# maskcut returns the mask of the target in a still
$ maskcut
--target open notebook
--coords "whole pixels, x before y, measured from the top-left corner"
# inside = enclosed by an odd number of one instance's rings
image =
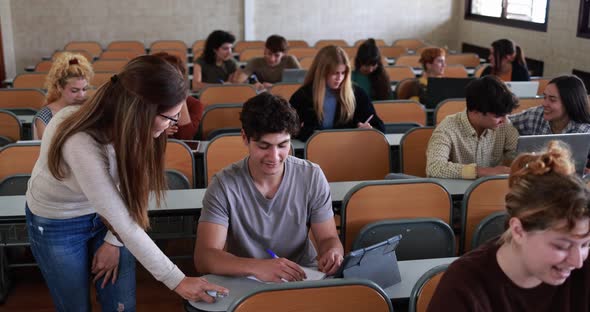
[[[315,268],[305,267],[301,267],[303,271],[304,271],[306,275],[306,279],[303,280],[305,281],[320,280],[325,278],[326,274],[320,271]],[[264,282],[260,280],[254,276],[248,276],[249,279],[255,280],[259,282],[266,283],[274,283],[272,282]]]
[[[395,250],[403,235],[397,235],[376,244],[363,248],[352,251],[345,256],[339,271],[332,276],[328,276],[314,268],[301,267],[305,271],[307,278],[304,280],[318,280],[328,278],[355,278],[368,279],[385,288],[400,282],[401,277],[397,263],[397,259],[395,254]],[[261,281],[252,276],[250,278],[259,281]]]

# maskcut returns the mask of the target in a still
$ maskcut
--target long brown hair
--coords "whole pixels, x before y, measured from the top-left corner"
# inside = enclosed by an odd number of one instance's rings
[[[355,109],[356,103],[352,87],[351,76],[351,65],[345,52],[342,48],[330,45],[320,50],[314,59],[306,76],[303,84],[307,85],[311,84],[313,91],[313,102],[318,121],[323,121],[323,107],[326,88],[326,77],[335,71],[337,66],[341,65],[345,65],[346,69],[345,77],[339,88],[338,103],[340,107],[340,115],[339,122],[344,123],[352,120]]]
[[[506,196],[506,205],[509,218],[515,217],[519,219],[525,231],[543,230],[554,227],[557,222],[565,220],[566,224],[565,230],[569,231],[575,227],[577,221],[583,218],[590,217],[590,211],[588,205],[590,194],[584,182],[574,174],[575,168],[570,157],[569,150],[556,141],[552,141],[548,144],[547,151],[540,153],[523,154],[516,158],[512,164],[509,180],[509,192]],[[502,237],[502,242],[511,241],[510,231],[506,231]]]
[[[187,95],[188,83],[175,67],[160,57],[145,55],[131,60],[120,73],[114,76],[98,90],[94,97],[60,124],[52,141],[49,150],[48,162],[49,170],[56,179],[61,180],[68,174],[61,155],[64,144],[73,135],[80,132],[87,133],[100,144],[112,144],[116,153],[117,167],[120,184],[120,193],[132,218],[144,229],[149,228],[149,219],[147,213],[147,208],[150,191],[154,191],[159,206],[166,185],[164,171],[164,156],[167,140],[165,134],[153,139],[152,131],[155,117],[179,104]]]

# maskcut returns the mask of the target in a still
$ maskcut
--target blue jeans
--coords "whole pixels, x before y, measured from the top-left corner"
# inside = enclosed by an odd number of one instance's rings
[[[41,217],[33,214],[26,205],[26,216],[28,233],[32,251],[47,284],[57,311],[91,311],[90,295],[91,271],[92,260],[96,251],[104,243],[104,239],[107,229],[97,214],[93,214],[67,219],[50,219]],[[125,247],[121,247],[117,279],[115,284],[109,281],[102,289],[103,277],[96,282],[97,296],[103,311],[136,311],[135,258]]]

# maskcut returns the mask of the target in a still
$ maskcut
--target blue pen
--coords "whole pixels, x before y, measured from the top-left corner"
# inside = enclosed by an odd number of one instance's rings
[[[272,258],[279,258],[273,251],[267,248],[266,251]]]

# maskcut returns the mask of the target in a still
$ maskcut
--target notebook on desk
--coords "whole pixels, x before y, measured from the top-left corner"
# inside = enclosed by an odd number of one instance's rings
[[[554,140],[562,141],[570,150],[572,157],[575,163],[576,173],[581,176],[583,176],[587,161],[590,148],[590,133],[573,133],[571,134],[560,134],[540,135],[520,136],[518,140],[517,153],[522,153],[539,152],[546,148],[549,141]]]
[[[424,105],[428,108],[435,108],[441,101],[451,98],[465,98],[465,92],[466,86],[475,78],[428,78],[428,84],[426,89],[426,93],[424,97]]]
[[[283,69],[282,77],[282,81],[280,82],[289,83],[303,83],[304,80],[307,73],[307,70],[303,69]]]
[[[537,94],[539,83],[539,81],[507,81],[506,84],[513,94],[514,93],[518,98],[525,97],[535,97]]]

